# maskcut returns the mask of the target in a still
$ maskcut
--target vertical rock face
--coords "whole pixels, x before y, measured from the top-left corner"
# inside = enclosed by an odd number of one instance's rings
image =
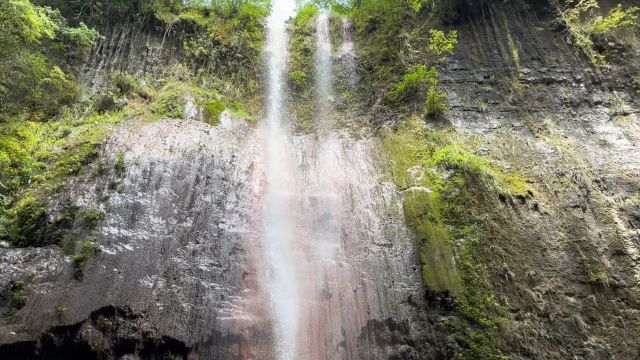
[[[85,271],[81,282],[73,281],[68,263],[57,263],[58,276],[49,278],[50,282],[34,285],[32,299],[22,311],[25,333],[34,334],[59,321],[65,324],[80,321],[96,309],[111,305],[132,307],[136,314],[145,317],[142,332],[153,331],[179,339],[191,347],[202,342],[201,354],[242,354],[247,345],[237,340],[243,331],[254,331],[251,323],[237,320],[253,317],[249,296],[244,296],[245,286],[244,280],[250,270],[244,240],[253,213],[251,193],[251,162],[256,149],[249,141],[250,128],[242,124],[214,128],[195,122],[163,121],[149,125],[126,127],[116,131],[104,152],[104,163],[113,163],[113,154],[124,151],[126,162],[126,176],[90,176],[74,186],[69,196],[80,204],[91,204],[107,213],[105,220],[94,234],[102,253]],[[64,306],[67,310],[59,320],[55,315],[55,306]],[[40,270],[25,266],[22,278]],[[14,335],[3,333],[3,340],[10,341]],[[255,339],[269,339],[255,335]]]
[[[58,251],[3,249],[3,270],[15,265],[10,278],[32,278],[28,304],[20,310],[20,324],[5,323],[0,334],[3,344],[1,354],[63,354],[75,347],[121,355],[130,353],[141,357],[177,344],[176,355],[189,354],[189,358],[274,358],[272,315],[261,288],[259,269],[263,269],[261,230],[255,226],[261,186],[259,141],[256,130],[240,120],[226,119],[215,129],[201,123],[169,120],[144,125],[129,124],[116,131],[105,149],[103,161],[108,164],[115,162],[112,154],[124,151],[126,162],[125,176],[92,174],[73,186],[69,196],[82,205],[92,205],[106,212],[105,220],[93,233],[101,250],[84,271],[82,281],[74,280],[72,267]],[[394,353],[408,353],[422,330],[417,320],[422,288],[411,236],[405,228],[398,194],[377,166],[376,141],[355,139],[337,134],[328,144],[337,148],[328,159],[313,137],[292,137],[302,193],[295,194],[298,247],[293,261],[302,285],[304,303],[301,353],[320,359],[351,358],[385,358]],[[341,204],[339,220],[326,212],[336,197]],[[327,181],[336,182],[335,193],[325,194],[322,184]],[[335,236],[339,243],[326,243],[320,234]],[[121,341],[135,344],[121,348],[115,346]],[[20,269],[16,269],[18,261],[24,261]]]
[[[100,31],[104,36],[91,51],[80,68],[80,79],[95,91],[105,85],[104,81],[113,70],[121,70],[138,75],[159,73],[164,67],[179,63],[181,56],[181,44],[167,32],[163,33],[156,29],[156,24],[149,19],[140,19],[136,21],[132,19],[122,19],[122,23],[118,24],[105,25]]]
[[[217,128],[195,121],[162,120],[154,123],[132,120],[115,131],[91,171],[67,187],[64,197],[51,204],[58,211],[67,200],[105,212],[105,218],[93,231],[77,230],[86,238],[94,238],[101,251],[86,264],[80,278],[69,257],[58,247],[27,249],[0,248],[0,309],[10,309],[17,279],[28,279],[28,298],[22,306],[0,320],[0,359],[134,358],[245,359],[278,359],[277,316],[267,292],[274,266],[265,255],[264,197],[269,175],[266,163],[264,123],[257,125],[224,114]],[[498,229],[491,246],[500,265],[489,269],[497,297],[506,307],[509,322],[501,336],[501,350],[515,358],[554,359],[634,359],[640,351],[632,335],[640,330],[638,293],[640,228],[638,99],[629,90],[640,69],[638,49],[631,49],[607,75],[588,70],[565,43],[544,3],[492,4],[480,0],[477,12],[462,11],[452,25],[460,31],[459,49],[441,74],[448,96],[450,125],[473,136],[480,144],[477,152],[504,167],[518,170],[538,191],[534,197],[509,200],[492,193],[481,195],[488,205],[480,215]],[[295,348],[300,359],[422,359],[447,358],[439,349],[446,341],[436,324],[452,313],[450,298],[425,293],[415,239],[405,224],[400,193],[387,179],[378,139],[368,128],[351,132],[335,126],[335,120],[324,122],[315,135],[290,134],[284,138],[295,174],[287,196],[292,246],[283,260],[292,264],[299,301]],[[124,65],[133,71],[147,72],[158,59],[162,35],[122,27],[104,40],[86,66],[86,79],[98,79],[101,70]],[[340,65],[332,70],[350,88],[357,79],[353,42],[347,41],[336,52]],[[332,107],[330,89],[324,89],[322,104]],[[120,153],[124,156],[124,169],[113,170]],[[323,122],[334,115],[330,109],[318,115]],[[370,123],[390,121],[372,113]]]
[[[638,169],[638,99],[633,79],[640,71],[640,53],[637,46],[625,49],[623,57],[613,50],[608,69],[594,70],[565,41],[565,35],[554,19],[553,9],[532,1],[509,5],[496,3],[482,7],[482,11],[466,12],[460,22],[452,25],[461,32],[458,49],[443,72],[451,109],[447,117],[453,125],[479,141],[477,151],[502,167],[523,174],[538,191],[534,197],[513,202],[493,201],[494,209],[480,215],[490,218],[496,229],[495,237],[503,239],[494,244],[503,269],[494,268],[496,293],[507,302],[510,322],[503,347],[515,358],[634,358],[638,356],[638,346],[623,335],[638,328],[638,232],[633,227],[633,209],[637,209]],[[615,105],[622,99],[624,109]]]
[[[306,311],[305,352],[312,359],[353,358],[386,358],[394,354],[410,354],[412,342],[421,332],[417,302],[422,303],[422,289],[419,260],[414,250],[414,240],[404,224],[400,197],[394,185],[386,181],[377,166],[376,143],[371,140],[356,141],[348,135],[337,133],[319,143],[307,137],[295,139],[299,164],[302,170],[301,217],[301,236],[307,251],[301,267],[309,284],[305,288]]]
[[[63,358],[74,351],[88,358],[108,357],[222,359],[283,359],[282,327],[290,308],[274,311],[274,300],[289,306],[291,299],[270,296],[275,276],[295,280],[295,284],[284,283],[285,295],[297,298],[295,339],[290,358],[325,359],[385,359],[393,356],[421,358],[429,354],[421,311],[423,287],[413,238],[404,223],[401,199],[394,185],[386,179],[378,141],[365,130],[356,133],[339,130],[332,116],[330,93],[332,53],[325,53],[323,112],[318,119],[321,136],[288,134],[288,115],[276,112],[283,131],[273,142],[266,141],[274,130],[272,120],[256,125],[224,115],[216,128],[196,121],[161,120],[150,124],[134,120],[115,130],[93,170],[67,188],[65,200],[102,211],[106,216],[97,228],[82,235],[94,238],[101,251],[82,269],[81,278],[63,253],[54,249],[2,249],[3,285],[14,279],[31,279],[29,299],[12,323],[6,321],[0,329],[0,355],[31,358]],[[265,234],[284,221],[291,225],[287,248],[276,247],[279,263],[274,263]],[[282,207],[277,218],[262,222],[270,184],[282,194],[269,206]],[[353,77],[353,55],[346,51],[348,74]],[[290,169],[277,162],[285,149]],[[275,151],[275,158],[269,159],[269,151]],[[272,241],[281,241],[281,231]],[[277,275],[273,267],[286,271]]]

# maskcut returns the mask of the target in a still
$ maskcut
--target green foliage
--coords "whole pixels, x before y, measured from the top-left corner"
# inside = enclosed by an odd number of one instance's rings
[[[299,90],[304,88],[305,87],[309,84],[309,80],[306,73],[302,71],[291,71],[289,74],[290,81],[294,88]]]
[[[424,92],[429,81],[429,73],[431,70],[427,71],[426,66],[420,65],[411,70],[403,76],[402,81],[397,84],[391,94],[390,93],[392,99],[397,102],[404,101],[411,101],[416,99]]]
[[[613,37],[620,31],[627,28],[637,27],[638,23],[638,14],[640,14],[640,8],[633,6],[624,8],[620,3],[605,16],[598,14],[599,5],[597,0],[582,0],[578,1],[568,0],[563,4],[556,0],[551,3],[553,3],[557,10],[569,33],[569,41],[586,55],[591,62],[597,66],[602,66],[606,64],[606,54],[596,50],[594,46],[594,36],[597,35],[607,38]]]
[[[445,102],[447,95],[438,91],[438,75],[436,66],[431,66],[427,71],[427,66],[421,64],[415,67],[404,75],[401,81],[396,84],[389,96],[395,104],[410,103],[420,99],[424,99],[424,114],[429,117],[439,117],[446,109]],[[458,38],[457,31],[453,30],[447,33],[432,28],[429,32],[429,38],[428,53],[432,58],[431,63],[436,64],[444,60],[447,54],[453,54]]]
[[[67,49],[80,48],[88,48],[94,46],[100,38],[100,34],[95,29],[89,28],[86,24],[82,23],[76,28],[66,26],[66,20],[65,21],[65,26],[60,28],[58,36],[62,41],[62,42]]]
[[[95,243],[95,239],[88,239],[81,241],[77,242],[75,246],[75,253],[72,255],[71,260],[74,270],[74,277],[77,279],[81,279],[84,274],[84,270],[89,260],[100,253],[100,247]]]
[[[99,37],[97,32],[82,24],[74,28],[68,26],[67,22],[57,11],[37,6],[26,0],[8,0],[0,3],[0,121],[10,115],[25,111],[33,113],[36,119],[44,119],[58,113],[64,106],[69,105],[75,100],[78,92],[74,79],[69,76],[56,64],[70,52],[75,53],[82,49],[93,45]]]
[[[186,104],[185,95],[185,90],[182,84],[176,82],[170,81],[158,93],[152,106],[153,113],[159,117],[181,119],[185,117],[185,108]]]
[[[126,165],[124,153],[123,151],[118,151],[116,155],[116,161],[114,167],[115,172],[118,177],[123,177],[126,173]]]
[[[49,227],[50,221],[44,210],[44,205],[47,195],[54,193],[62,187],[69,176],[75,176],[94,159],[111,126],[124,118],[122,112],[100,116],[78,117],[74,114],[68,114],[55,121],[44,123],[25,121],[0,125],[0,166],[3,170],[0,174],[0,237],[18,246],[28,246],[42,244],[55,228]],[[63,216],[70,216],[67,211]]]
[[[15,288],[16,287],[15,291],[13,293],[11,300],[12,306],[19,308],[23,307],[26,302],[28,294],[26,290],[25,288],[24,290],[24,282],[16,282]],[[16,284],[20,283],[23,285],[18,285]]]
[[[214,100],[212,101],[208,101],[204,104],[203,108],[203,112],[205,121],[211,125],[215,126],[219,124],[220,122],[219,118],[223,111],[225,111],[225,105],[219,100]]]
[[[431,29],[429,32],[429,42],[428,51],[436,56],[441,61],[447,54],[452,55],[457,44],[458,38],[457,31],[453,30],[445,34],[444,32],[436,29]]]
[[[82,220],[82,224],[88,229],[92,229],[98,226],[105,218],[105,214],[101,211],[97,209],[93,208],[82,209],[84,210],[81,213]]]

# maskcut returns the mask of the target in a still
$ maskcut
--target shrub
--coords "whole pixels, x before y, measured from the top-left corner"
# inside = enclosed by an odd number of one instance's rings
[[[452,55],[458,40],[458,34],[456,30],[450,31],[446,34],[442,31],[435,29],[431,29],[429,33],[429,40],[428,51],[432,54],[436,56],[438,60],[442,60],[447,54]]]
[[[427,77],[429,84],[429,88],[427,92],[425,104],[425,115],[432,117],[438,117],[446,110],[446,106],[444,102],[448,96],[444,93],[440,93],[437,89],[438,83],[437,71],[435,67],[432,67],[427,73]]]
[[[125,160],[124,153],[123,151],[119,151],[116,155],[116,161],[114,165],[114,169],[116,173],[117,176],[120,177],[124,176],[126,173],[126,164]]]
[[[74,102],[77,98],[78,90],[74,79],[66,74],[57,64],[63,63],[63,58],[67,63],[79,50],[94,45],[100,35],[83,24],[75,28],[69,27],[67,22],[58,11],[46,7],[36,6],[27,0],[5,0],[0,3],[0,85],[0,112],[16,114],[26,111],[32,113],[32,119],[43,119],[58,114],[62,108]]]
[[[578,49],[584,53],[593,65],[598,66],[604,66],[606,63],[606,55],[598,51],[594,48],[594,35],[599,35],[605,38],[611,37],[621,30],[628,27],[637,26],[637,21],[640,8],[634,6],[623,8],[620,4],[614,8],[605,16],[595,16],[594,10],[599,8],[597,0],[583,0],[576,3],[568,2],[566,7],[557,0],[552,1],[558,12],[560,17],[566,26],[569,34],[569,41]]]
[[[53,312],[54,316],[59,320],[57,321],[62,321],[65,317],[68,311],[68,307],[64,305],[59,305],[55,307],[54,306]]]
[[[92,257],[100,253],[100,247],[95,244],[95,239],[90,239],[82,241],[76,243],[76,247],[75,254],[71,256],[71,260],[74,270],[74,277],[78,279],[82,278],[86,264]]]
[[[415,67],[403,76],[402,80],[394,88],[390,95],[393,101],[397,102],[414,100],[423,93],[429,80],[428,76],[428,72],[425,65],[420,65]]]
[[[97,209],[93,208],[85,209],[81,212],[82,220],[83,225],[89,229],[92,229],[98,226],[105,218],[105,214],[101,211]]]
[[[448,96],[444,93],[438,92],[435,86],[432,86],[428,89],[425,104],[425,115],[429,117],[440,117],[447,108],[444,102]]]
[[[119,70],[112,73],[110,77],[110,83],[113,88],[119,96],[126,96],[137,90],[139,85],[136,79],[131,75]]]
[[[152,106],[153,113],[159,116],[168,118],[183,119],[185,116],[185,109],[186,101],[184,95],[184,91],[182,87],[172,82],[164,86],[161,90]]]
[[[101,114],[118,110],[122,107],[120,105],[117,101],[113,94],[109,93],[106,93],[99,96],[95,101],[93,105],[93,108],[96,113]]]

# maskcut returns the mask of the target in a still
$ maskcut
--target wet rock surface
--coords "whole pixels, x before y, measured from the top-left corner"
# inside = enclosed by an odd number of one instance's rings
[[[91,259],[81,281],[73,280],[72,267],[67,257],[58,249],[3,249],[3,273],[12,278],[27,279],[30,299],[20,313],[19,328],[7,323],[0,334],[5,342],[32,337],[59,321],[65,324],[82,321],[96,309],[111,305],[131,307],[137,313],[144,312],[146,321],[160,331],[190,344],[209,341],[215,344],[214,330],[233,332],[223,324],[235,311],[242,312],[241,290],[246,263],[241,237],[246,228],[250,202],[248,189],[249,157],[242,158],[240,148],[249,150],[251,146],[243,146],[241,134],[232,141],[222,141],[223,137],[243,133],[243,128],[217,130],[200,123],[185,123],[170,121],[148,125],[125,127],[116,132],[104,152],[102,162],[113,165],[117,151],[126,153],[126,175],[119,177],[114,174],[97,178],[94,173],[73,186],[68,193],[73,201],[101,209],[106,215],[104,222],[92,234],[101,250],[99,255]],[[57,314],[59,308],[65,308],[64,314]]]
[[[633,79],[640,71],[638,49],[631,49],[602,73],[592,69],[567,45],[548,8],[532,1],[520,6],[483,3],[483,12],[464,12],[450,26],[460,31],[459,49],[441,73],[450,109],[447,124],[431,123],[432,127],[453,126],[478,140],[478,153],[503,167],[523,173],[538,192],[533,196],[512,200],[494,193],[481,195],[487,204],[477,216],[488,220],[498,228],[492,248],[501,265],[490,271],[498,299],[507,305],[509,322],[502,334],[502,349],[515,359],[633,359],[640,356],[640,348],[632,334],[640,332],[640,196],[640,108]],[[260,189],[260,139],[253,124],[227,118],[216,128],[193,121],[165,120],[154,123],[134,120],[115,131],[92,172],[69,187],[66,198],[51,201],[57,211],[68,200],[103,210],[106,219],[92,232],[79,232],[82,238],[93,237],[102,251],[88,262],[81,279],[75,279],[71,259],[58,247],[15,249],[0,244],[0,358],[68,358],[71,351],[89,358],[175,358],[268,359],[273,357],[272,321],[259,294],[259,233],[256,229],[256,189]],[[346,178],[339,192],[321,196],[322,183],[308,174],[318,174],[320,145],[312,136],[295,136],[296,164],[303,169],[301,207],[311,216],[301,234],[342,232],[343,238],[336,262],[323,267],[343,282],[320,275],[314,299],[320,299],[313,313],[316,321],[327,320],[330,343],[341,357],[353,359],[418,359],[449,358],[439,349],[449,341],[435,329],[452,314],[455,305],[449,294],[426,293],[421,283],[419,262],[412,236],[404,225],[398,193],[385,177],[374,135],[337,134],[334,145],[340,147],[340,173]],[[116,61],[111,63],[97,54],[90,67],[107,70],[130,55],[117,42],[127,42],[125,34],[115,34],[97,49]],[[345,219],[339,226],[320,204],[340,198]],[[144,36],[128,48],[136,57],[130,68],[144,72]],[[101,163],[111,169],[120,151],[125,155],[126,173],[120,176],[112,170],[101,174]],[[18,307],[13,299],[15,281],[24,280],[28,298]],[[396,121],[392,115],[367,110],[369,123],[380,124]],[[349,313],[331,312],[348,303]]]
[[[101,251],[89,260],[81,278],[74,278],[74,266],[59,247],[28,249],[0,248],[2,288],[15,279],[25,279],[28,295],[25,305],[3,320],[0,332],[3,353],[12,358],[63,358],[70,350],[85,351],[88,359],[96,356],[147,358],[272,358],[271,323],[264,297],[260,297],[259,273],[260,231],[254,219],[261,185],[259,140],[255,128],[244,121],[225,117],[217,128],[194,121],[165,120],[153,123],[132,121],[114,132],[94,170],[70,186],[60,204],[70,201],[104,211],[105,219],[95,230],[81,235],[94,238]],[[419,261],[412,248],[413,238],[404,225],[401,204],[395,188],[378,168],[375,140],[352,141],[347,135],[339,141],[341,163],[349,172],[344,175],[340,196],[344,201],[344,221],[336,229],[330,214],[313,212],[323,197],[316,177],[302,178],[308,192],[300,194],[300,204],[312,218],[303,221],[314,226],[301,230],[301,236],[311,236],[307,231],[336,231],[343,235],[337,262],[326,266],[333,271],[324,274],[308,296],[321,304],[312,314],[335,325],[325,327],[326,335],[343,349],[325,358],[387,358],[401,347],[418,348],[423,335],[420,307],[422,289]],[[294,142],[303,173],[313,174],[314,154],[319,148],[312,136],[295,137]],[[95,330],[100,318],[110,316],[122,333]],[[110,169],[120,151],[124,156],[127,170],[121,175]],[[322,244],[310,243],[310,247],[319,253]],[[371,324],[392,324],[391,328]]]
[[[87,319],[75,324],[50,328],[34,341],[17,342],[0,346],[0,356],[4,359],[87,359],[101,359],[108,358],[129,359],[133,358],[148,359],[187,359],[191,350],[184,343],[168,337],[156,337],[155,331],[146,324],[143,316],[134,314],[130,309],[110,306],[93,311]]]
[[[477,152],[502,168],[524,174],[537,191],[536,195],[514,201],[501,200],[497,193],[481,196],[490,204],[476,214],[493,222],[497,240],[491,244],[503,265],[493,270],[496,293],[508,306],[510,323],[504,334],[503,348],[512,358],[555,359],[573,357],[589,359],[625,359],[638,357],[640,347],[624,334],[637,332],[640,327],[637,253],[640,245],[633,209],[637,208],[640,170],[638,100],[633,78],[640,72],[640,50],[637,46],[626,49],[623,57],[612,56],[606,69],[593,69],[565,41],[566,34],[553,18],[552,10],[535,2],[524,2],[519,5],[487,4],[484,12],[466,13],[463,26],[452,24],[460,30],[459,49],[443,72],[450,103],[450,124],[478,141]]]

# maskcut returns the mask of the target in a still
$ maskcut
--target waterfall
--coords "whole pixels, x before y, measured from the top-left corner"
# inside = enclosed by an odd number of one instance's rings
[[[321,136],[331,130],[330,123],[332,95],[331,81],[332,73],[332,47],[330,39],[329,26],[329,18],[327,13],[323,11],[318,15],[316,24],[317,44],[315,59],[316,68],[315,73],[316,88],[318,103],[318,109],[316,121]]]
[[[268,31],[266,50],[268,69],[268,94],[265,124],[266,170],[266,191],[262,210],[263,244],[267,266],[264,281],[270,299],[275,339],[275,345],[278,359],[287,360],[296,359],[296,346],[300,305],[296,276],[295,255],[293,248],[293,241],[295,226],[289,206],[295,193],[292,187],[295,172],[292,165],[287,128],[283,120],[286,115],[283,110],[284,104],[284,79],[287,67],[288,53],[287,21],[295,12],[295,0],[273,0],[273,9],[267,23]]]
[[[355,81],[355,58],[349,23],[344,23],[343,44],[334,49],[331,42],[329,14],[321,12],[316,19],[316,42],[314,78],[314,89],[317,108],[315,115],[316,131],[312,134],[297,134],[292,132],[291,116],[286,109],[287,99],[285,79],[287,72],[288,50],[287,21],[295,12],[295,0],[274,0],[272,13],[268,20],[268,36],[265,50],[268,72],[267,98],[265,119],[260,126],[263,149],[263,156],[257,166],[259,206],[261,226],[259,246],[260,254],[258,270],[267,311],[265,324],[273,334],[274,358],[281,360],[303,359],[314,360],[329,359],[384,358],[366,342],[377,337],[369,322],[375,319],[406,318],[410,315],[399,299],[417,295],[419,289],[405,285],[415,283],[420,275],[410,268],[415,264],[415,254],[410,251],[412,240],[404,226],[400,198],[394,185],[383,181],[383,175],[376,166],[378,149],[375,141],[365,132],[356,137],[339,122],[345,115],[336,108],[334,92],[352,89]]]

